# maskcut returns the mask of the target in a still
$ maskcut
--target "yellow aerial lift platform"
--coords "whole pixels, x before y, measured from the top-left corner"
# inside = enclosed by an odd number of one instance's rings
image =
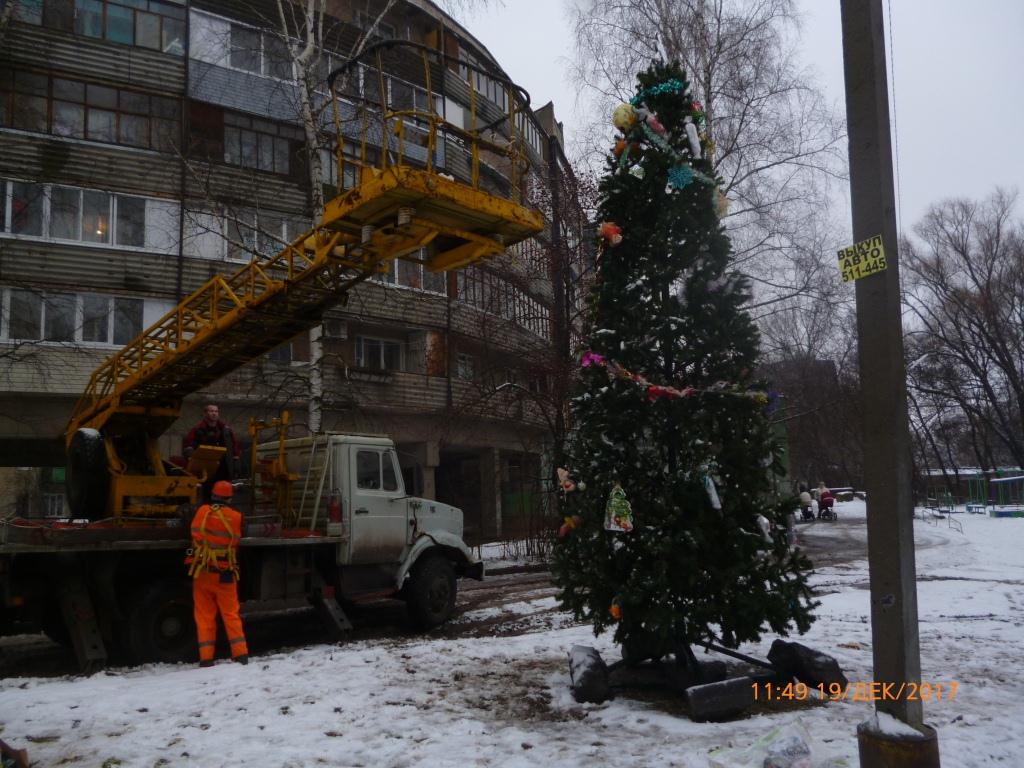
[[[382,55],[398,50],[421,58],[429,104],[434,104],[430,76],[453,64],[445,54],[404,40],[374,44],[329,77],[334,112],[336,177],[343,180],[346,165],[356,166],[355,187],[338,191],[313,229],[270,256],[258,255],[231,275],[216,275],[94,371],[68,422],[65,437],[68,454],[68,497],[73,516],[123,518],[173,516],[181,503],[193,503],[207,470],[175,467],[161,458],[155,440],[179,418],[182,399],[319,323],[327,309],[344,302],[352,286],[388,269],[394,259],[416,260],[433,272],[454,270],[501,253],[504,248],[539,232],[544,224],[539,212],[524,205],[521,182],[526,162],[517,126],[529,103],[524,91],[492,72],[487,77],[503,86],[508,109],[502,119],[477,126],[474,81],[479,69],[463,65],[470,95],[469,127],[453,125],[433,111],[399,110],[336,89],[352,72],[382,78]],[[439,141],[466,154],[470,171],[467,180],[439,172],[432,163]],[[500,159],[508,183],[505,197],[479,183],[481,156]],[[424,160],[416,161],[406,149],[407,126],[414,126]],[[361,143],[358,159],[344,155],[345,137],[356,133]],[[339,99],[353,117],[342,121]]]

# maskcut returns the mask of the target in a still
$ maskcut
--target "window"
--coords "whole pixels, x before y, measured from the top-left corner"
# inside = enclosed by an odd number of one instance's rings
[[[105,243],[110,242],[110,223],[111,195],[105,192],[83,191],[82,220],[82,230],[80,239],[86,242]]]
[[[365,451],[359,450],[356,459],[357,488],[364,490],[381,490],[381,469],[380,454],[375,451]]]
[[[232,24],[230,34],[230,63],[232,67],[256,73],[260,73],[260,34],[257,30],[239,25]]]
[[[6,336],[11,339],[18,339],[33,340],[40,339],[42,335],[43,300],[41,294],[22,290],[9,290],[9,299],[6,303],[10,308],[8,320],[9,327]]]
[[[444,295],[447,293],[445,272],[430,272],[421,262],[398,259],[392,262],[395,266],[395,285],[419,289]],[[416,257],[422,260],[426,258],[426,249],[420,249]]]
[[[20,21],[89,37],[148,48],[179,56],[184,54],[185,11],[182,3],[175,0],[57,0],[17,0],[13,15]]]
[[[399,487],[395,468],[394,453],[390,451],[382,453],[376,451],[358,450],[356,456],[356,466],[357,488],[364,490],[372,490],[397,491]]]
[[[279,37],[265,32],[263,36],[264,53],[263,73],[270,76],[285,80],[293,80],[291,53],[286,42]]]
[[[118,195],[115,197],[117,226],[116,231],[116,244],[138,247],[145,247],[146,201],[141,198]]]
[[[270,352],[266,354],[266,360],[281,364],[287,364],[291,362],[293,357],[292,352],[292,346],[291,342],[287,342],[279,346]]]
[[[180,106],[176,100],[134,91],[33,73],[0,71],[0,116],[3,124],[23,130],[166,151],[177,145],[180,128]]]
[[[319,151],[321,163],[323,183],[337,189],[338,166],[336,157],[331,149],[321,148]],[[354,148],[351,155],[348,150],[350,145],[346,141],[345,154],[346,161],[342,165],[343,190],[355,187],[357,168],[354,162],[349,162],[346,158],[355,157]]]
[[[456,377],[462,380],[471,381],[475,378],[475,362],[473,356],[463,353],[457,353],[456,358]]]
[[[32,24],[41,24],[43,17],[43,0],[19,0],[14,4],[13,15],[16,20]]]
[[[177,203],[57,185],[38,185],[0,180],[0,198],[5,202],[0,208],[0,232],[88,243],[107,244],[123,247],[143,247],[163,253],[173,253],[177,251],[179,211]]]
[[[9,311],[5,313],[0,324],[0,338],[15,340],[37,340],[55,342],[79,342],[121,346],[129,342],[143,331],[144,300],[135,298],[115,297],[92,294],[50,293],[12,288],[0,289],[0,298]]]
[[[395,470],[394,452],[388,451],[382,454],[382,486],[384,491],[397,491],[398,487],[397,476]]]
[[[270,256],[279,252],[294,239],[309,230],[309,223],[305,220],[274,212],[241,209],[230,211],[227,216],[227,259],[239,261],[249,261],[256,255]],[[187,254],[206,258],[223,258],[223,244],[219,233],[223,231],[216,214],[190,213],[191,223],[186,219],[186,242],[194,244]]]
[[[530,116],[523,112],[517,112],[516,117],[516,126],[520,136],[535,152],[543,156],[544,147],[543,136]]]
[[[81,190],[56,186],[51,189],[50,210],[50,235],[55,238],[73,240],[81,240]]]
[[[292,54],[286,41],[277,35],[240,24],[232,23],[230,27],[227,59],[231,67],[248,72],[290,81],[294,79],[292,67]]]
[[[125,345],[142,332],[142,327],[144,303],[140,299],[113,298],[113,344],[118,345]]]
[[[71,294],[49,294],[43,298],[44,320],[44,340],[64,342],[74,340],[75,334],[75,296]]]
[[[403,370],[403,342],[360,336],[356,336],[355,363],[356,367],[374,370],[399,371]]]
[[[527,329],[543,339],[549,339],[549,311],[547,307],[536,300],[517,286],[485,270],[477,268],[468,268],[457,273],[457,299],[461,302],[472,305],[483,311],[503,317]]]
[[[286,175],[291,173],[292,142],[302,141],[303,137],[300,129],[234,113],[226,112],[224,116],[224,161],[229,164]]]
[[[185,255],[194,257],[220,260],[225,258],[225,245],[224,228],[225,222],[223,216],[208,211],[198,210],[186,210],[185,215],[185,225],[183,251]]]
[[[10,185],[12,189],[10,210],[6,230],[15,234],[38,236],[42,234],[43,212],[45,198],[43,185],[15,182]]]

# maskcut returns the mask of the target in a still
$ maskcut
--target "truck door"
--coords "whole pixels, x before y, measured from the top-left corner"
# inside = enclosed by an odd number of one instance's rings
[[[352,493],[351,541],[351,563],[395,563],[400,561],[408,536],[407,506],[394,450],[366,446],[356,448],[350,453],[352,464],[350,477],[354,478]]]

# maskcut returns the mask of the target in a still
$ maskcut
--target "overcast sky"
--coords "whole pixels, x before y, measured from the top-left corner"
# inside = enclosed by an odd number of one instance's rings
[[[894,94],[901,226],[909,230],[931,204],[952,196],[984,197],[997,185],[1024,190],[1024,13],[1024,0],[891,0],[893,50],[890,54],[890,100]],[[536,108],[552,99],[571,142],[573,125],[582,118],[574,112],[575,90],[567,78],[567,61],[574,53],[565,0],[504,0],[504,4],[465,19],[466,28],[492,52],[512,79],[527,89]],[[804,13],[803,41],[807,64],[813,66],[828,97],[842,105],[844,95],[839,0],[800,0]],[[1024,201],[1017,212],[1024,216]]]

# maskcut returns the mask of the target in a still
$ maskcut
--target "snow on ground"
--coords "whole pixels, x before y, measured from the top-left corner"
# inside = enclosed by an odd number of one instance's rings
[[[405,638],[313,646],[261,656],[245,667],[224,662],[203,671],[190,665],[158,665],[111,670],[86,677],[0,679],[0,739],[27,750],[34,765],[129,766],[508,766],[672,766],[708,768],[713,750],[746,748],[775,727],[798,724],[814,737],[817,765],[830,755],[857,766],[856,724],[872,715],[871,703],[843,701],[757,708],[754,715],[726,723],[692,723],[671,696],[629,694],[600,705],[575,703],[570,695],[566,652],[574,644],[594,645],[610,661],[619,656],[607,637],[598,638],[560,613],[550,629],[525,620],[517,635],[469,639]],[[944,768],[1024,764],[1021,650],[1024,633],[1024,520],[957,515],[964,533],[949,528],[946,520],[915,521],[923,678],[944,685],[943,701],[925,704],[926,720],[937,728]],[[822,599],[818,621],[801,641],[837,656],[851,681],[869,681],[871,665],[868,576],[861,543],[865,540],[864,504],[856,501],[838,504],[839,522],[799,525],[801,540],[834,555],[812,577]],[[520,613],[557,610],[549,593],[500,609]],[[764,655],[772,638],[742,650]],[[737,765],[719,751],[716,764]],[[958,683],[953,700],[947,700],[949,683]]]

